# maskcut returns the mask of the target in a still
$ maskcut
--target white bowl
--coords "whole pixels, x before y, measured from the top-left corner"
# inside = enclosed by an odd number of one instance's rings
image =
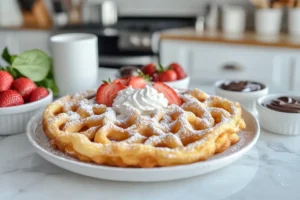
[[[241,81],[239,80],[221,80],[217,82],[216,81],[215,88],[216,94],[220,96],[224,97],[233,101],[236,101],[240,103],[242,107],[243,107],[254,115],[257,115],[257,111],[255,106],[257,99],[268,94],[268,88],[265,84],[261,83],[261,84],[265,86],[262,90],[250,92],[241,92],[225,90],[220,87],[223,83],[230,81]],[[251,81],[250,79],[250,82],[257,82],[255,81]]]
[[[265,103],[271,100],[277,99],[278,97],[285,96],[289,96],[294,98],[298,100],[300,100],[300,96],[295,95],[281,94],[271,94],[273,95],[269,95],[259,98],[257,101],[257,109],[259,113],[259,119],[261,127],[271,132],[284,135],[299,135],[300,133],[300,113],[288,113],[276,111],[263,106],[263,103]]]
[[[168,82],[164,82],[164,83],[173,88],[178,89],[187,89],[189,88],[190,78],[188,75],[187,77],[183,78],[184,79]]]
[[[43,109],[50,103],[52,102],[53,98],[53,94],[51,90],[49,90],[49,95],[46,97],[38,101],[18,106],[0,108],[0,135],[10,135],[25,132],[27,124],[31,118]]]

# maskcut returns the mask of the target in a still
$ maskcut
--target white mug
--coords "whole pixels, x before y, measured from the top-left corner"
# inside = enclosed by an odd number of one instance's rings
[[[224,32],[227,33],[232,33],[241,34],[245,31],[246,21],[246,11],[243,7],[239,6],[224,6],[223,8],[222,23],[222,27]]]
[[[300,8],[293,8],[295,9],[290,8],[288,11],[288,30],[290,35],[295,36],[300,36]]]
[[[256,33],[260,35],[277,35],[280,33],[282,20],[282,13],[283,15],[282,9],[257,9],[255,15],[255,25]]]
[[[53,58],[53,69],[54,77],[58,86],[60,90],[59,96],[62,96],[68,94],[72,94],[77,92],[86,90],[96,88],[98,84],[98,41],[97,36],[92,34],[78,33],[70,33],[66,34],[62,34],[53,36],[50,38],[52,54]]]

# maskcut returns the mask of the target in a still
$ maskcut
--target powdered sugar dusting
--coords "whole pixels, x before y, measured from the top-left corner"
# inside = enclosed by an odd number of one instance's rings
[[[232,123],[236,117],[240,117],[239,108],[233,103],[220,97],[214,96],[210,96],[199,90],[192,90],[179,95],[184,102],[181,106],[175,105],[170,105],[165,108],[157,109],[148,112],[144,115],[134,110],[128,110],[125,116],[120,116],[113,108],[96,104],[92,91],[87,92],[74,95],[71,99],[63,98],[57,102],[64,108],[62,113],[58,114],[53,118],[55,122],[49,120],[48,123],[56,123],[62,119],[67,117],[67,122],[63,130],[67,132],[71,129],[73,134],[89,131],[102,136],[112,143],[116,143],[120,142],[129,144],[129,147],[135,148],[136,146],[130,144],[142,144],[159,148],[166,152],[189,151],[195,151],[195,148],[209,141],[215,141],[219,135],[222,127],[232,127],[231,129],[239,130],[238,124]],[[121,139],[110,139],[109,134],[116,134],[123,135]],[[76,129],[70,128],[76,124]],[[92,138],[91,142],[95,143]]]

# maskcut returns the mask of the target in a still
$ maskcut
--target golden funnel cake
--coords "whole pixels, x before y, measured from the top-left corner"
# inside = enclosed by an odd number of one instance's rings
[[[45,133],[49,138],[51,143],[60,150],[85,162],[92,162],[103,165],[123,167],[139,167],[146,168],[170,166],[187,164],[202,161],[216,154],[224,151],[232,145],[239,141],[238,132],[245,127],[245,123],[241,115],[242,113],[239,103],[233,102],[217,96],[211,96],[197,89],[178,94],[184,103],[181,106],[171,105],[165,109],[155,110],[147,115],[143,115],[137,112],[132,111],[126,118],[120,116],[110,107],[103,105],[96,104],[93,97],[95,91],[90,91],[72,96],[66,96],[51,103],[45,110],[43,114],[43,128]]]

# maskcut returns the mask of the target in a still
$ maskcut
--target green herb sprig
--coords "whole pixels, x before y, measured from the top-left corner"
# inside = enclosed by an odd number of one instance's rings
[[[26,51],[18,55],[11,55],[6,46],[2,53],[2,57],[9,65],[5,67],[0,66],[0,70],[8,71],[15,79],[21,77],[27,77],[33,81],[39,86],[51,89],[54,96],[57,96],[59,92],[59,89],[54,79],[52,65],[52,58],[47,55],[47,54],[40,50],[35,49]]]

